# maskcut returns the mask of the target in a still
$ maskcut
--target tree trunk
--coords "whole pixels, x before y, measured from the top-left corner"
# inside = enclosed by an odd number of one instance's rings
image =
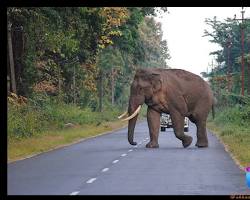
[[[12,24],[8,23],[8,31],[7,35],[8,39],[8,46],[9,58],[10,68],[11,84],[11,88],[13,93],[17,93],[16,86],[15,72],[14,63],[13,53],[12,44],[11,32],[11,28]]]
[[[100,70],[99,77],[99,112],[102,112],[103,110],[103,74],[102,70]]]
[[[10,90],[10,79],[8,74],[7,76],[7,91],[9,94]]]
[[[248,61],[248,84],[247,89],[247,93],[250,97],[250,61]]]
[[[228,92],[231,92],[232,90],[232,71],[231,60],[230,56],[231,52],[231,38],[229,38],[227,49],[228,50],[227,55],[228,53],[227,57],[228,56],[227,58],[228,62],[228,74],[227,78],[228,86]]]
[[[76,92],[75,87],[76,87],[75,80],[75,64],[73,70],[74,70],[73,73],[73,102],[74,106],[76,103],[76,94],[75,90]]]
[[[114,75],[114,70],[112,67],[111,72],[111,104],[114,105],[114,88],[115,90],[114,86],[115,88]]]
[[[61,102],[63,102],[63,93],[62,88],[63,90],[62,85],[63,87],[62,83],[63,85],[63,80],[61,72],[61,66],[62,65],[58,64],[58,100]]]

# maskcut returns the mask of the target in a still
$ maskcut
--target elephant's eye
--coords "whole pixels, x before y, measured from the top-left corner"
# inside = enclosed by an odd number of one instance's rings
[[[139,87],[138,93],[141,95],[143,95],[144,91],[145,90],[141,87]]]

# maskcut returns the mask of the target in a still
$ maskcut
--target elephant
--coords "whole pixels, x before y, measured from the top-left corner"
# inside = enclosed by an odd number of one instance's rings
[[[214,117],[214,109],[215,99],[212,91],[208,83],[199,76],[190,72],[180,69],[148,68],[143,69],[137,69],[132,83],[130,89],[129,105],[127,111],[117,118],[129,121],[128,122],[128,141],[132,146],[137,144],[134,140],[134,131],[139,112],[144,102],[147,106],[147,119],[150,137],[150,141],[146,144],[146,148],[159,148],[158,140],[160,124],[160,115],[162,112],[170,115],[172,122],[175,136],[181,141],[184,148],[188,147],[192,142],[193,138],[185,134],[183,129],[184,125],[184,117],[188,117],[197,127],[197,138],[196,147],[208,147],[208,141],[206,129],[206,123],[208,115],[211,109]]]

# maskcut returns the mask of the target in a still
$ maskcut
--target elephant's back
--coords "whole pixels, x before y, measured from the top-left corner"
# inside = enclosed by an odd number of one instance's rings
[[[181,79],[183,79],[187,81],[191,81],[196,80],[204,81],[201,77],[191,72],[181,69],[165,69],[165,71],[164,72],[168,74],[172,74],[172,75],[177,77]]]
[[[212,93],[212,92],[208,83],[199,76],[190,72],[180,69],[166,69],[165,71],[166,75],[164,76],[166,80],[165,81],[167,84],[171,83],[171,85],[175,87],[175,92],[179,91],[181,95],[186,96],[191,96],[196,99],[205,98],[211,99]]]
[[[164,69],[166,70],[162,70],[161,73],[163,78],[166,79],[166,82],[175,82],[176,85],[180,85],[182,87],[188,87],[184,90],[189,89],[195,87],[196,87],[197,90],[199,88],[204,89],[205,86],[206,88],[206,82],[199,76],[190,72],[180,69]]]

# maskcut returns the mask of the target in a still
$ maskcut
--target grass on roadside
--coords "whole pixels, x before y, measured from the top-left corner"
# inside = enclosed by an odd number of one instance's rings
[[[126,126],[127,122],[115,121],[117,122],[107,122],[103,123],[98,126],[93,125],[73,126],[75,127],[68,128],[61,130],[47,131],[44,133],[36,136],[19,139],[13,139],[8,142],[8,162],[10,162],[30,156],[36,154],[40,153],[45,152],[52,149],[79,141],[80,139],[87,138],[93,136],[116,129]]]

